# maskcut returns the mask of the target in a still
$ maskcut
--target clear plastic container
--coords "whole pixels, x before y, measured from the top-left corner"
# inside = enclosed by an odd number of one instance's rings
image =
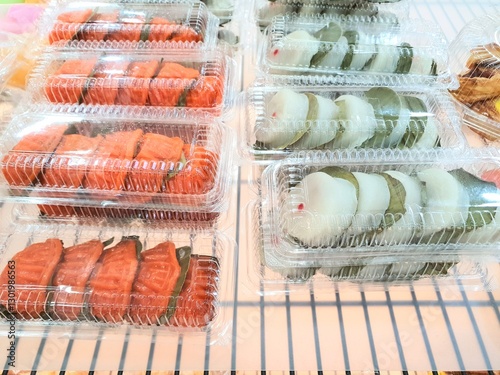
[[[39,29],[47,43],[59,46],[78,46],[80,41],[101,42],[103,47],[121,43],[135,44],[143,48],[151,47],[155,48],[212,49],[216,46],[218,21],[208,10],[205,4],[198,2],[178,1],[143,2],[127,3],[108,1],[58,1],[52,3],[45,13]]]
[[[465,123],[482,135],[490,140],[500,139],[500,8],[481,17],[475,19],[466,25],[450,45],[450,66],[453,73],[457,74],[460,87],[450,92],[455,99],[461,112]]]
[[[210,332],[211,344],[224,340],[231,322],[234,287],[234,242],[219,232],[170,231],[159,227],[146,227],[137,223],[124,226],[86,226],[67,224],[52,225],[36,224],[29,226],[12,226],[0,234],[1,254],[0,320],[4,322],[14,319],[27,335],[44,334],[45,328],[50,325],[52,334],[56,331],[74,336],[96,333],[100,328],[131,329],[138,333],[154,331],[161,335],[186,334],[190,336]]]
[[[96,113],[88,111],[70,114],[65,112],[27,113],[14,118],[3,136],[1,147],[1,192],[3,199],[38,205],[42,213],[49,216],[97,216],[154,218],[180,221],[214,219],[227,209],[229,189],[231,184],[234,143],[233,131],[211,118],[176,119],[164,119],[153,112],[101,110]]]
[[[15,63],[19,45],[18,44],[18,38],[13,34],[6,32],[0,31],[0,92],[1,92],[11,75],[15,66]]]
[[[500,168],[497,150],[486,149],[481,151],[435,150],[414,152],[373,150],[340,153],[320,152],[299,153],[291,158],[272,164],[262,174],[262,218],[264,246],[271,244],[275,258],[292,262],[303,267],[332,267],[356,259],[360,261],[379,257],[410,256],[423,261],[435,255],[453,260],[459,255],[482,256],[497,256],[500,239],[500,195],[499,184]]]
[[[460,119],[446,91],[427,89],[419,89],[378,87],[370,88],[314,86],[270,86],[264,82],[258,82],[247,91],[246,118],[243,122],[244,148],[250,154],[262,158],[273,158],[286,155],[293,151],[313,149],[376,148],[425,149],[438,147],[451,148],[464,147],[465,141],[460,131]]]
[[[392,18],[395,23],[403,19],[408,18],[409,10],[409,6],[408,1],[404,0],[391,2],[358,0],[336,0],[332,1],[326,0],[310,0],[306,1],[294,0],[279,0],[275,1],[269,0],[254,0],[254,14],[259,26],[264,27],[268,26],[271,22],[273,17],[295,14],[304,16],[320,14],[332,17],[357,16],[369,17],[382,16],[388,19]]]
[[[221,23],[226,23],[232,19],[236,4],[236,0],[201,0],[202,3],[205,3],[210,11],[219,18]]]
[[[308,266],[301,261],[279,256],[279,241],[266,237],[267,224],[262,221],[263,209],[262,200],[258,199],[248,204],[246,217],[247,223],[247,268],[249,288],[256,290],[261,295],[287,294],[293,292],[315,290],[326,290],[331,291],[333,287],[342,290],[379,291],[389,290],[393,291],[400,287],[415,290],[433,289],[438,287],[455,288],[459,290],[490,290],[498,288],[499,281],[488,265],[496,263],[496,257],[485,257],[463,254],[452,256],[435,252],[426,255],[418,254],[414,256],[411,252],[388,255],[359,256],[352,252],[351,257],[341,258],[331,264]]]
[[[432,85],[448,86],[454,83],[449,71],[447,45],[444,35],[438,25],[426,21],[409,19],[395,24],[392,20],[381,17],[349,17],[339,20],[332,20],[322,15],[298,17],[294,16],[276,17],[265,32],[265,39],[259,51],[259,66],[262,73],[294,76],[311,75],[327,75],[331,84],[342,85],[389,86]]]
[[[24,91],[14,88],[8,87],[0,92],[0,125],[2,129],[6,126],[11,119],[12,114],[14,113],[18,105],[22,98]]]
[[[97,106],[144,106],[170,108],[182,108],[186,113],[209,112],[217,116],[230,107],[233,100],[235,76],[234,61],[219,51],[187,53],[139,51],[127,53],[108,53],[92,51],[80,52],[52,52],[42,56],[28,84],[28,90],[32,96],[32,103],[43,103]]]

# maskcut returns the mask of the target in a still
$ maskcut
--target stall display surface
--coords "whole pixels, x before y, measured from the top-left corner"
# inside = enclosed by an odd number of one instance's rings
[[[236,241],[240,249],[235,258],[234,276],[236,288],[227,303],[234,304],[231,317],[232,323],[222,339],[213,345],[207,345],[213,338],[210,330],[200,335],[161,335],[153,330],[136,334],[131,328],[120,331],[102,327],[96,332],[84,334],[76,327],[63,333],[47,326],[35,335],[20,325],[16,326],[16,337],[14,341],[16,368],[37,371],[135,371],[158,370],[192,371],[197,370],[226,371],[230,370],[329,371],[397,371],[486,371],[500,369],[500,285],[496,284],[500,274],[498,258],[483,263],[480,271],[486,284],[478,288],[466,288],[458,278],[445,285],[396,285],[380,290],[365,290],[354,284],[344,285],[325,280],[329,286],[319,291],[314,283],[294,285],[293,293],[289,293],[289,284],[268,286],[255,280],[256,271],[254,261],[252,222],[252,202],[258,193],[248,177],[257,175],[255,166],[243,165],[234,177],[240,184],[233,184],[231,206],[226,218],[218,228]],[[452,40],[467,21],[489,11],[498,1],[457,0],[451,3],[437,0],[415,0],[410,3],[410,16],[438,21],[448,41]],[[1,349],[9,349],[8,326],[2,325]],[[243,60],[246,86],[252,81],[249,58]],[[7,202],[1,209],[7,216],[13,207]],[[12,370],[5,355],[4,370]]]

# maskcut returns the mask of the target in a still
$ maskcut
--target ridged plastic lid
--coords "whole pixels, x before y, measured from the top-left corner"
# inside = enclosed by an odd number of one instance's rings
[[[460,105],[465,122],[472,127],[490,139],[500,138],[500,8],[493,12],[490,12],[486,15],[475,19],[464,27],[450,46],[450,65],[453,73],[457,73],[460,87],[457,89],[450,92]]]
[[[197,49],[204,48],[209,49],[215,47],[218,20],[208,10],[204,4],[185,1],[168,1],[157,3],[145,3],[119,4],[103,0],[98,2],[80,2],[74,1],[64,2],[56,1],[46,11],[40,26],[40,32],[49,43],[58,46],[72,45],[76,42],[118,42],[141,43],[154,48],[193,48]]]

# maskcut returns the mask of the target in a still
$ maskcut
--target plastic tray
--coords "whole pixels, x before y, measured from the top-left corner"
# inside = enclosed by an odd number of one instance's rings
[[[99,329],[105,327],[118,329],[129,327],[136,329],[137,333],[154,331],[160,334],[183,334],[194,335],[210,331],[211,344],[223,339],[231,323],[232,296],[234,292],[234,260],[235,244],[220,232],[169,231],[158,227],[147,227],[137,224],[118,227],[34,224],[30,226],[17,226],[1,233],[0,238],[1,249],[0,266],[2,270],[9,266],[15,275],[21,275],[24,256],[18,257],[14,263],[7,263],[17,254],[28,246],[52,239],[61,240],[65,248],[95,240],[104,241],[113,240],[108,248],[115,246],[124,237],[136,236],[141,245],[143,252],[167,241],[173,242],[176,248],[190,247],[173,253],[179,263],[184,265],[179,277],[194,264],[198,265],[197,271],[183,283],[178,281],[176,288],[182,285],[181,294],[175,297],[162,297],[154,294],[150,297],[144,297],[151,291],[145,283],[145,289],[140,289],[139,274],[146,275],[147,268],[141,269],[142,265],[148,265],[141,260],[136,268],[134,259],[140,259],[140,252],[136,257],[123,255],[121,262],[130,266],[129,276],[136,269],[132,292],[126,292],[127,288],[110,288],[108,293],[101,291],[99,299],[94,292],[97,282],[110,277],[109,258],[99,269],[94,266],[99,254],[94,245],[86,249],[80,249],[88,254],[88,258],[73,265],[82,268],[75,271],[84,273],[78,285],[73,278],[69,287],[61,272],[51,281],[45,277],[45,282],[39,279],[23,285],[14,284],[17,303],[9,303],[2,293],[2,309],[0,313],[0,321],[4,324],[15,317],[17,325],[21,325],[31,332],[43,331],[49,324],[54,329],[73,335],[97,333]],[[59,241],[53,241],[50,250],[37,247],[31,249],[41,255],[37,262],[48,262],[43,271],[50,279],[50,272],[60,272],[62,258],[58,258]],[[168,316],[153,307],[156,301],[160,307],[169,305]],[[158,272],[154,283],[165,282],[166,273]],[[2,291],[9,291],[3,283],[8,281],[8,274],[2,274]],[[195,290],[196,296],[186,292],[189,285]],[[122,276],[126,267],[119,267]],[[141,302],[142,297],[149,303]],[[121,282],[126,283],[124,276]],[[48,263],[52,258],[52,266]],[[70,328],[78,327],[77,331]],[[44,286],[50,281],[50,286]]]
[[[332,20],[324,16],[277,16],[265,32],[265,39],[260,48],[258,63],[261,71],[265,74],[298,76],[307,75],[329,75],[329,83],[338,85],[393,86],[432,85],[449,86],[454,84],[448,66],[447,44],[444,36],[438,25],[426,21],[409,19],[396,24],[392,20],[381,17],[347,17],[341,20]],[[293,32],[293,37],[287,37]],[[331,51],[339,52],[334,55]]]
[[[232,176],[231,172],[234,137],[232,131],[211,118],[183,120],[163,119],[158,114],[138,111],[102,111],[96,114],[89,111],[70,114],[63,111],[59,113],[27,113],[14,118],[4,134],[1,146],[2,162],[1,188],[4,199],[40,205],[46,214],[56,216],[77,215],[72,208],[80,207],[98,217],[97,212],[148,212],[163,212],[166,219],[175,217],[188,219],[190,215],[224,213],[228,204],[227,199]],[[59,205],[61,209],[50,209]]]
[[[146,106],[168,108],[181,108],[188,113],[207,112],[218,115],[231,106],[234,94],[234,61],[219,51],[187,53],[139,51],[127,53],[107,53],[91,51],[81,52],[55,52],[44,55],[35,69],[28,86],[28,90],[32,96],[32,102],[77,105],[87,105]]]
[[[393,2],[354,0],[339,0],[335,1],[321,0],[302,1],[298,0],[279,0],[275,1],[265,0],[254,0],[254,14],[259,26],[264,27],[268,26],[271,22],[273,17],[295,14],[298,15],[313,15],[317,14],[326,15],[330,17],[357,16],[363,16],[367,17],[378,16],[383,16],[388,19],[392,18],[396,23],[400,20],[407,18],[409,13],[409,3],[405,0]]]
[[[496,263],[496,258],[462,254],[451,257],[436,252],[423,257],[419,255],[414,256],[410,253],[393,254],[392,256],[380,256],[374,254],[370,257],[359,257],[354,253],[350,258],[340,259],[335,263],[323,266],[317,264],[313,267],[305,266],[303,262],[279,256],[279,244],[265,236],[265,232],[269,230],[266,223],[262,221],[263,207],[261,199],[256,199],[247,206],[246,218],[247,222],[247,268],[249,287],[257,291],[262,295],[285,294],[312,290],[357,290],[364,291],[395,290],[399,287],[415,290],[433,289],[438,287],[455,288],[462,290],[475,290],[494,289],[498,287],[498,280],[490,270],[487,264]]]
[[[500,222],[496,216],[500,209],[500,194],[494,182],[489,183],[479,182],[475,177],[498,183],[499,163],[497,150],[486,149],[481,151],[437,150],[415,152],[372,150],[340,153],[318,152],[302,153],[269,166],[262,175],[262,216],[265,243],[272,243],[276,258],[289,260],[306,267],[318,267],[335,266],[344,261],[370,259],[375,257],[410,256],[420,259],[435,255],[455,259],[457,255],[484,256],[497,256],[500,239]],[[323,173],[318,185],[313,182],[300,183],[305,177],[326,167],[338,167],[327,171],[335,180]],[[418,178],[409,181],[400,175],[379,175],[386,171],[398,171],[405,175]],[[318,198],[330,190],[333,198],[343,196],[330,202]],[[365,174],[353,176],[347,172],[362,172]],[[337,209],[339,213],[329,213]],[[321,213],[324,208],[328,213]]]
[[[500,14],[500,8],[483,16],[475,19],[466,25],[450,45],[450,64],[452,72],[457,74],[460,86],[457,90],[451,91],[463,116],[465,123],[489,139],[494,140],[500,138]]]
[[[45,13],[39,29],[44,37],[44,42],[58,46],[79,46],[78,42],[83,41],[103,42],[102,47],[126,42],[136,44],[140,47],[204,49],[212,49],[216,46],[218,20],[208,10],[204,3],[196,2],[168,0],[157,2],[118,3],[110,1],[58,1],[52,3]]]
[[[463,147],[465,142],[459,129],[460,119],[446,91],[420,90],[400,88],[359,88],[316,86],[269,86],[265,83],[258,82],[247,91],[246,119],[243,123],[244,147],[250,154],[263,158],[273,158],[286,155],[293,151],[310,149],[369,148],[432,148],[436,147],[453,148]],[[349,120],[346,114],[344,119],[339,118],[342,105],[328,106],[331,102],[320,103],[321,110],[317,111],[317,97],[335,100],[346,95],[352,100],[352,114]],[[390,102],[397,106],[382,104],[379,98],[391,98]],[[368,104],[369,112],[363,111],[363,103]],[[296,103],[306,103],[304,110]],[[428,124],[431,126],[427,133],[423,131]],[[321,119],[310,117],[308,112],[313,116],[323,116]],[[406,102],[406,98],[410,98],[411,102]],[[342,97],[338,103],[344,102]],[[379,117],[385,114],[390,116]]]

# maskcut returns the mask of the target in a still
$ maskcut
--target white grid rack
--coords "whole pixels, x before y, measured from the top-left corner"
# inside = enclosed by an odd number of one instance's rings
[[[8,368],[3,353],[4,370],[62,371],[79,370],[92,372],[166,370],[184,371],[203,370],[220,371],[237,370],[320,371],[336,370],[338,374],[353,371],[467,371],[500,369],[500,289],[490,293],[484,290],[464,292],[452,287],[441,289],[411,289],[407,287],[399,287],[386,291],[361,292],[351,289],[332,288],[329,292],[316,293],[312,288],[289,295],[261,296],[252,289],[246,262],[247,241],[245,208],[252,196],[252,188],[247,184],[249,167],[242,167],[236,176],[240,183],[234,186],[231,210],[224,231],[236,239],[240,248],[235,275],[237,287],[234,297],[236,304],[233,314],[232,332],[228,332],[227,341],[215,346],[205,346],[210,340],[210,332],[204,337],[175,337],[161,336],[154,333],[137,335],[130,330],[118,332],[102,328],[96,335],[74,339],[69,334],[51,333],[51,327],[45,327],[45,336],[34,336],[20,327],[16,344],[17,355],[16,368]],[[433,20],[440,24],[448,39],[452,39],[466,22],[500,4],[500,0],[410,0],[412,16]],[[0,333],[0,347],[4,353],[7,342],[6,331]],[[500,276],[500,265],[492,263],[488,270],[493,275]]]

